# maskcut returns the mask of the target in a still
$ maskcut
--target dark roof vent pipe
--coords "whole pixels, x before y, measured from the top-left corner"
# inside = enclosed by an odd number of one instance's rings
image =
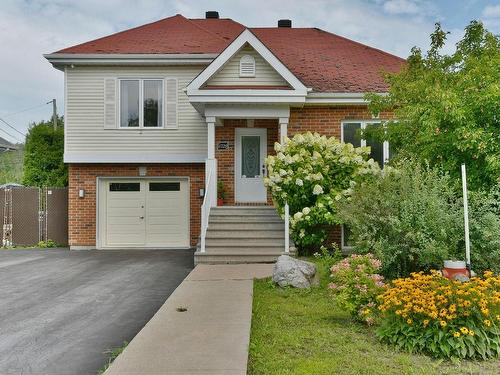
[[[219,15],[218,11],[206,11],[205,15],[206,19],[219,19]]]
[[[283,28],[291,28],[292,26],[292,21],[289,19],[280,19],[282,20],[278,20],[278,27]]]

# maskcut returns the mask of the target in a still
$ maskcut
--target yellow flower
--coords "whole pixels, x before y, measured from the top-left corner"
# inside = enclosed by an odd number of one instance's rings
[[[469,330],[469,334],[470,336],[474,336],[475,334],[476,333],[472,330]]]
[[[487,319],[485,321],[484,319],[484,324],[489,327],[491,326],[491,321]]]
[[[442,320],[441,319],[440,324],[442,327],[446,327],[447,323],[446,321]]]
[[[469,331],[467,327],[461,327],[460,330],[462,333],[463,334],[465,335],[468,334]]]
[[[485,308],[484,308],[482,310],[481,308],[481,312],[484,314],[482,315],[488,315],[489,313],[489,309]]]
[[[453,336],[457,338],[460,337],[461,333],[460,335],[460,332],[454,332]]]
[[[429,324],[429,320],[427,319],[426,318],[423,322],[424,327],[425,327]]]
[[[411,325],[413,321],[412,319],[407,319],[407,324]]]
[[[499,320],[500,322],[500,315],[496,315],[496,320]]]

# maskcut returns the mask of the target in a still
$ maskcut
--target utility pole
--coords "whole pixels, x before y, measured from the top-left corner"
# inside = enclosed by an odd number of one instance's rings
[[[56,100],[55,98],[48,102],[47,103],[47,104],[52,103],[53,107],[53,114],[52,118],[53,122],[53,129],[56,130],[57,128],[57,109]]]

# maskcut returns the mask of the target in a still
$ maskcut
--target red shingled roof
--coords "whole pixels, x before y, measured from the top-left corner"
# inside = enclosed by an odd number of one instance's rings
[[[229,45],[234,38],[244,30],[244,26],[230,19],[204,20],[190,20],[179,14],[161,20],[84,43],[60,50],[54,53],[97,54],[183,54],[219,53]]]
[[[250,29],[292,73],[307,86],[318,92],[385,92],[388,88],[382,76],[382,72],[396,72],[401,68],[405,60],[385,52],[316,28],[254,28]],[[179,14],[168,18],[58,51],[55,53],[100,54],[184,54],[221,53],[246,27],[230,19],[188,19]]]
[[[396,72],[400,70],[405,60],[393,55],[348,39],[316,28],[252,28],[251,30],[273,53],[298,78],[308,87],[312,87],[314,91],[323,92],[386,92],[388,87],[383,78],[382,72]]]

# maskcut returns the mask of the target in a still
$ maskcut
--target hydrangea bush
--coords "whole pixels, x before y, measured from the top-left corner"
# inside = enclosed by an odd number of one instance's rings
[[[377,332],[380,339],[401,349],[413,352],[421,352],[439,358],[492,358],[500,356],[500,276],[494,276],[492,272],[485,272],[483,278],[472,278],[470,282],[461,282],[444,278],[440,273],[434,271],[430,274],[413,273],[409,278],[395,279],[380,297],[381,325]]]
[[[341,223],[335,211],[337,203],[349,197],[355,185],[369,176],[379,173],[380,170],[377,163],[371,159],[366,161],[369,154],[369,147],[363,147],[356,148],[351,144],[345,144],[333,137],[330,138],[309,132],[305,134],[297,134],[291,139],[287,139],[283,144],[275,143],[276,155],[267,157],[266,162],[268,173],[265,183],[269,189],[279,212],[283,215],[286,202],[290,206],[292,236],[299,249],[310,247],[318,248],[326,238],[326,232],[323,226]]]
[[[353,254],[349,257],[342,260],[331,267],[331,282],[328,286],[333,293],[337,304],[342,308],[349,312],[356,320],[364,322],[370,325],[374,323],[377,310],[377,297],[383,290],[384,284],[383,277],[377,273],[381,266],[381,262],[370,254],[364,255]]]

